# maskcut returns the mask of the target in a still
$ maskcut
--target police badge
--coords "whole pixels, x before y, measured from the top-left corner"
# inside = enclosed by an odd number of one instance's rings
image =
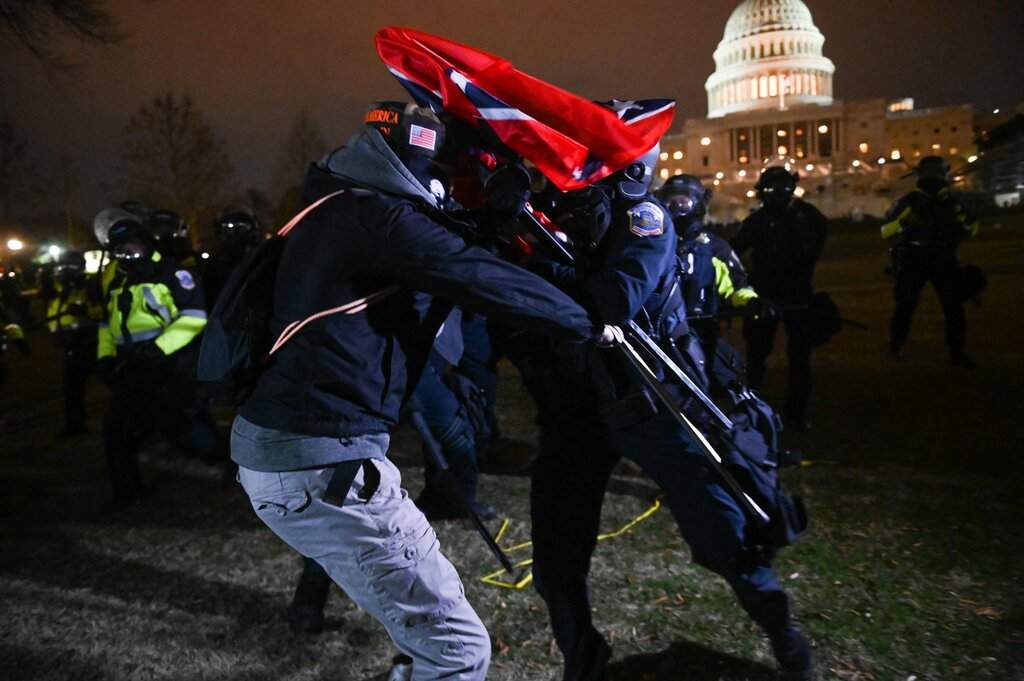
[[[630,208],[628,212],[630,232],[640,237],[658,236],[664,233],[663,214],[659,207],[651,202],[645,201]]]

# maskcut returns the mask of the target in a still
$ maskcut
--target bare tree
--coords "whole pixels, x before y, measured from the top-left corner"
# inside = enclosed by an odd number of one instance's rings
[[[309,114],[308,110],[304,108],[298,112],[289,129],[279,153],[273,184],[274,188],[274,195],[278,196],[278,204],[275,217],[277,221],[286,220],[298,209],[301,198],[301,184],[309,164],[321,158],[329,148],[319,127]]]
[[[0,36],[5,34],[47,66],[60,69],[69,69],[73,64],[53,45],[58,38],[69,37],[84,43],[96,45],[110,45],[122,42],[124,35],[119,31],[117,23],[107,8],[107,0],[0,0]]]
[[[280,188],[300,184],[310,163],[319,159],[327,150],[327,144],[319,127],[309,114],[308,109],[302,108],[294,119],[287,134],[278,159],[277,174]]]
[[[23,201],[31,191],[36,175],[35,168],[28,155],[27,142],[19,136],[8,116],[0,111],[0,219],[16,217]]]
[[[140,199],[152,206],[175,210],[194,226],[206,227],[215,216],[230,188],[233,170],[222,139],[217,135],[188,96],[177,98],[169,93],[154,99],[131,117],[123,132],[120,173],[122,188],[126,195]]]

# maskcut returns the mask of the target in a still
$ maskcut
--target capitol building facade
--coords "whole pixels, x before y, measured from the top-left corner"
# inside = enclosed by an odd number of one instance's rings
[[[720,221],[742,219],[754,205],[753,187],[763,167],[784,164],[802,176],[798,190],[830,217],[881,215],[898,194],[911,186],[912,180],[902,178],[920,157],[933,154],[948,157],[955,174],[976,160],[974,109],[967,105],[916,110],[912,99],[843,101],[833,98],[834,63],[824,55],[825,37],[814,24],[809,7],[801,0],[744,0],[729,17],[722,39],[714,53],[715,70],[707,80],[708,116],[684,120],[682,132],[663,137],[658,173],[661,180],[680,173],[694,174],[716,189],[711,216]]]

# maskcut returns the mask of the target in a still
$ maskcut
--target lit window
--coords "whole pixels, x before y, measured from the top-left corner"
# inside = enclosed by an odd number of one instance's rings
[[[967,158],[969,163],[973,163],[977,161],[979,156],[975,155],[971,155]]]
[[[757,193],[753,190],[748,190],[745,195],[749,198],[754,198],[756,194]]]
[[[957,147],[950,147],[949,151],[950,155],[954,155],[958,154],[958,150],[959,151]]]
[[[858,146],[859,151],[863,154],[867,154],[869,149],[869,146],[867,142],[861,142]]]
[[[659,154],[659,156],[660,160],[664,161],[668,160],[669,156],[668,152],[664,151]]]
[[[708,137],[702,137],[700,140],[700,144],[703,146],[709,146],[711,143],[711,139]]]
[[[821,134],[826,134],[829,132],[829,128],[827,124],[823,124],[818,126],[818,132]]]
[[[684,171],[683,170],[682,168],[677,168],[673,171],[673,175],[682,175]]]
[[[739,156],[738,160],[740,164],[745,164],[749,162],[749,157],[744,155],[743,156]]]
[[[683,158],[683,152],[679,150],[678,150],[672,153],[672,155],[673,159],[678,160]]]
[[[937,143],[933,143],[931,146],[931,150],[937,151],[941,149],[941,145]]]
[[[805,166],[805,171],[810,172],[814,170],[814,165],[812,164],[808,164],[806,165]]]
[[[748,172],[744,169],[742,169],[738,171],[738,176],[741,178],[745,178]]]
[[[778,137],[783,138],[787,136],[787,131],[783,129],[779,129],[776,133]]]
[[[788,151],[787,147],[783,145],[780,145],[777,150],[779,155],[782,156],[787,155]]]
[[[880,157],[876,160],[879,165],[883,165],[887,162],[886,161],[885,157]]]
[[[723,179],[725,174],[721,171],[717,171],[715,175],[716,179]]]
[[[662,180],[667,179],[670,175],[670,171],[666,168],[662,168],[660,171],[660,176]]]
[[[851,165],[855,168],[860,166],[861,164],[860,160],[854,159],[856,160],[853,160]]]
[[[890,158],[895,161],[901,159],[901,154],[900,150],[896,149],[893,149],[890,154]]]

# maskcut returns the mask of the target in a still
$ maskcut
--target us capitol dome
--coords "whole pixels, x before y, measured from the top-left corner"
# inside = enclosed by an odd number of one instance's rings
[[[744,0],[733,12],[726,24],[723,38],[713,54],[716,70],[707,80],[705,86],[708,96],[708,118],[717,118],[733,113],[813,104],[828,105],[833,102],[832,81],[836,66],[821,52],[826,38],[815,25],[810,11],[802,0]]]

